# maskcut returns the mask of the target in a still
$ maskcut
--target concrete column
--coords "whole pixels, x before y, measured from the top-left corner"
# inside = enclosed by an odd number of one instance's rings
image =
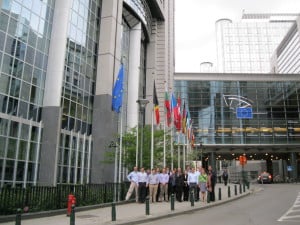
[[[291,152],[290,155],[291,160],[290,161],[292,167],[292,171],[290,173],[290,178],[292,178],[296,179],[298,174],[297,173],[298,170],[297,165],[297,154],[295,152]]]
[[[93,145],[91,161],[91,183],[95,183],[114,182],[114,164],[106,163],[102,163],[105,159],[105,152],[108,150],[114,151],[114,149],[109,149],[108,147],[111,141],[116,141],[115,138],[118,133],[118,127],[119,115],[111,110],[112,96],[112,90],[117,77],[121,62],[120,58],[121,50],[122,13],[122,8],[123,0],[103,0],[102,4],[101,21],[99,43],[99,53],[97,65],[96,90],[95,92],[93,118]]]
[[[216,163],[215,152],[211,152],[210,155],[210,164],[212,167],[215,172],[216,170]]]
[[[60,104],[64,72],[64,66],[66,49],[67,33],[69,14],[72,2],[72,0],[67,0],[63,1],[57,1],[55,7],[54,12],[53,25],[49,50],[49,54],[47,71],[45,85],[45,91],[43,105],[43,111],[42,115],[43,127],[42,145],[40,157],[39,184],[43,185],[56,185],[57,173],[57,166],[59,142],[61,123],[61,109]]]
[[[129,128],[132,128],[138,125],[138,117],[139,107],[136,101],[139,97],[138,95],[139,93],[139,89],[140,67],[140,60],[141,38],[141,23],[138,23],[130,32],[130,51],[129,55],[130,61],[129,59],[128,78],[128,90],[127,113],[127,124]]]
[[[73,0],[57,1],[56,3],[54,11],[53,26],[52,30],[50,46],[49,51],[49,56],[47,70],[45,86],[45,90],[43,106],[47,107],[56,106],[54,107],[60,106],[60,102],[63,82],[64,68],[66,49],[67,36],[69,13]]]
[[[145,122],[146,124],[150,124],[152,123],[153,103],[153,97],[152,99],[153,93],[153,82],[155,78],[156,74],[156,68],[157,48],[157,21],[154,20],[152,23],[152,28],[151,32],[150,41],[147,45],[147,61],[146,66],[147,64],[146,73],[146,94],[147,98],[150,102],[146,108],[145,111]]]

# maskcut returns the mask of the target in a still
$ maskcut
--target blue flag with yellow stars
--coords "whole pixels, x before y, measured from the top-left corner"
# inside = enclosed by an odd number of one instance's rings
[[[123,65],[121,65],[118,76],[113,89],[112,96],[112,110],[118,113],[120,112],[120,108],[122,107],[123,89],[123,82],[124,70]]]

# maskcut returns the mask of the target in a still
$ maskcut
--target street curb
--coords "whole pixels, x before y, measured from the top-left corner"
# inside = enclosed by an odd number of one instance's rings
[[[126,221],[118,221],[108,222],[105,224],[118,225],[134,225],[141,224],[147,222],[154,221],[167,218],[176,216],[188,213],[194,212],[205,209],[211,208],[215,206],[217,206],[230,202],[241,199],[242,198],[248,196],[254,192],[256,192],[257,191],[253,191],[253,192],[249,190],[248,193],[240,195],[240,196],[233,197],[229,199],[208,203],[208,205],[203,206],[199,207],[191,208],[179,211],[176,211],[176,207],[175,210],[165,214],[155,215],[149,215],[145,217],[147,218],[143,218],[139,219],[138,217],[135,221],[130,220]]]
[[[67,215],[67,209],[59,209],[57,210],[53,210],[38,212],[27,213],[23,213],[21,214],[22,220],[34,219],[39,218],[54,216],[61,215]],[[110,207],[112,203],[104,203],[100,204],[87,206],[76,207],[76,212],[86,211],[96,209],[107,207]],[[12,222],[15,221],[16,217],[15,213],[14,215],[12,215],[0,216],[0,223],[8,222]],[[114,204],[119,205],[127,204],[129,201],[125,202],[125,201],[121,202],[117,202]]]

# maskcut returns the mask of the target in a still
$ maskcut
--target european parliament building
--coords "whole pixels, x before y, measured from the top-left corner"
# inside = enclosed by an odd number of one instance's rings
[[[300,173],[300,63],[300,40],[299,36],[300,24],[299,14],[244,14],[241,21],[235,22],[228,19],[221,19],[216,22],[217,45],[218,56],[217,73],[213,72],[212,65],[207,62],[202,65],[209,71],[198,73],[176,73],[174,77],[174,87],[181,97],[188,105],[193,123],[197,150],[201,152],[201,158],[209,159],[209,163],[217,166],[220,161],[232,162],[238,159],[239,155],[245,155],[248,160],[249,168],[252,161],[261,161],[264,169],[274,175],[279,175],[282,179],[287,177],[298,178]]]
[[[115,139],[121,128],[125,130],[137,126],[139,109],[136,100],[153,94],[153,84],[155,80],[158,98],[162,101],[166,84],[171,88],[173,84],[174,62],[174,1],[154,0],[0,0],[0,168],[0,187],[7,185],[13,186],[41,185],[54,186],[59,183],[76,184],[114,182],[114,165],[104,163],[104,152]],[[112,90],[122,63],[124,67],[124,92],[122,113],[112,112]]]

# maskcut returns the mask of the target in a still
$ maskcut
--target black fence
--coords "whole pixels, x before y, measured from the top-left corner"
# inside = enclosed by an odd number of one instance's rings
[[[84,206],[108,203],[119,200],[121,201],[125,199],[126,193],[130,183],[123,183],[119,184],[111,183],[106,183],[104,184],[69,185],[59,185],[55,187],[49,187],[37,186],[24,188],[18,187],[13,188],[11,187],[5,187],[0,189],[0,215],[8,215],[15,214],[17,209],[21,208],[23,212],[37,212],[51,210],[63,209],[67,207],[68,195],[71,194],[75,195],[76,199],[76,206]]]

